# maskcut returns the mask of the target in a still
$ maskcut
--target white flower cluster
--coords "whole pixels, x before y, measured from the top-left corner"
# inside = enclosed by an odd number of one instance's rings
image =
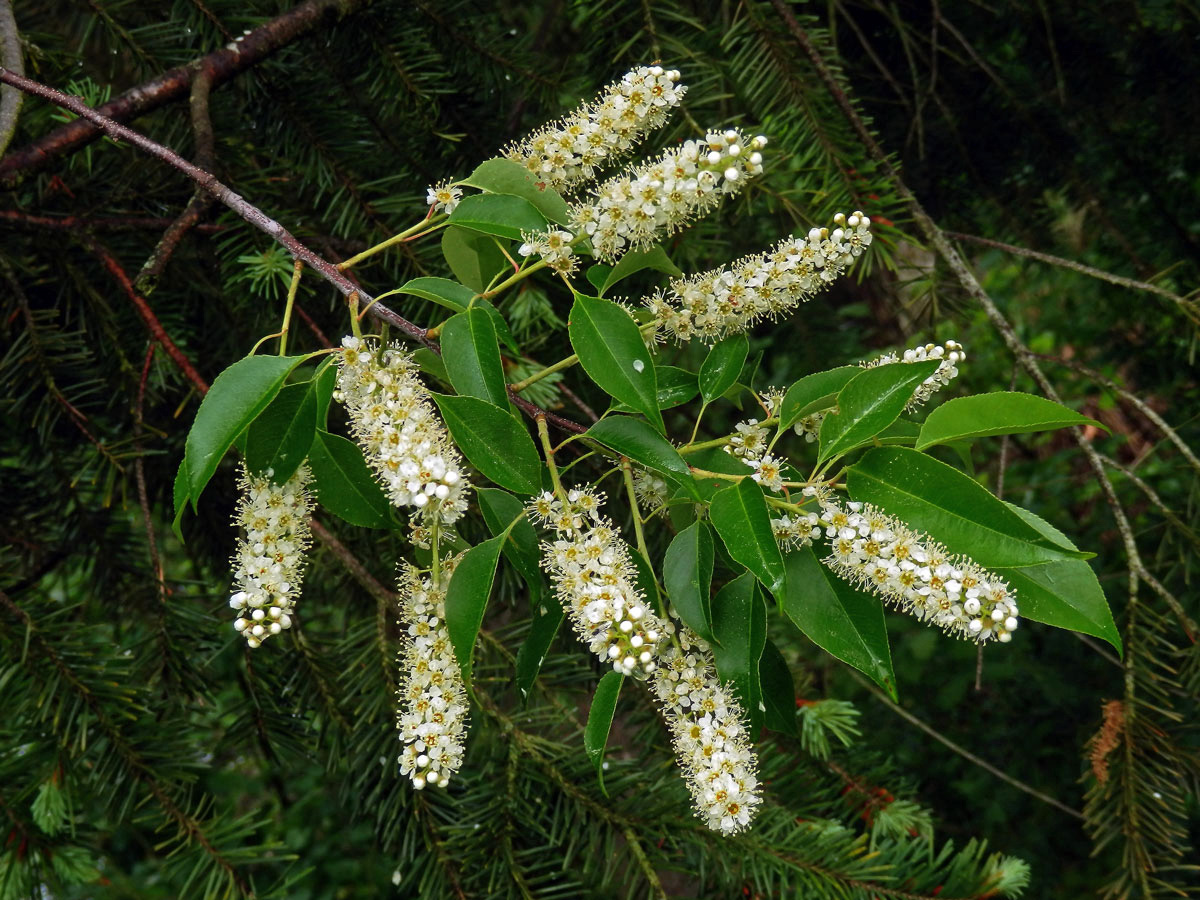
[[[603,662],[610,663],[615,671],[642,678],[655,671],[659,642],[666,626],[652,610],[636,584],[636,571],[629,550],[610,521],[601,514],[602,495],[588,490],[569,490],[565,504],[548,491],[537,497],[530,505],[530,517],[556,531],[556,540],[543,544],[544,565],[576,633]]]
[[[729,334],[745,331],[762,318],[774,318],[809,299],[836,279],[871,242],[870,219],[858,211],[847,217],[840,213],[834,217],[835,228],[812,228],[805,237],[790,237],[777,244],[771,251],[741,258],[729,266],[673,281],[667,293],[650,299],[646,306],[670,335],[682,343],[697,337],[711,343]]]
[[[625,74],[621,80],[608,86],[594,101],[584,104],[561,120],[547,124],[519,143],[503,151],[506,157],[522,165],[540,181],[555,189],[565,189],[592,178],[597,167],[612,158],[628,151],[649,131],[664,124],[671,108],[677,106],[687,89],[679,83],[680,72],[654,65],[638,67]]]
[[[568,231],[552,230],[545,232],[522,232],[523,242],[518,249],[518,254],[524,258],[537,253],[558,274],[568,274],[575,269],[577,262],[572,245],[575,236]]]
[[[571,223],[574,233],[588,236],[598,257],[612,262],[628,248],[647,245],[684,227],[688,222],[718,205],[722,197],[737,192],[747,179],[763,172],[761,151],[767,138],[760,136],[747,140],[738,130],[731,130],[709,133],[703,141],[689,140],[676,149],[668,150],[658,161],[635,168],[598,186],[589,200],[574,205],[571,210]]]
[[[661,664],[653,675],[652,686],[672,735],[677,759],[692,797],[695,814],[711,829],[726,834],[739,832],[748,826],[762,800],[757,777],[757,761],[740,703],[719,680],[711,653],[704,642],[687,628],[668,623],[664,626],[673,639],[663,642],[660,657]]]
[[[357,337],[343,337],[335,399],[344,404],[349,415],[352,432],[392,502],[399,507],[414,507],[428,517],[436,513],[444,524],[454,523],[466,509],[469,485],[463,472],[463,463],[417,374],[417,365],[397,342],[380,349]]]
[[[427,189],[427,203],[436,212],[443,211],[447,214],[452,213],[457,206],[462,196],[462,188],[449,182],[443,181]]]
[[[956,365],[966,359],[962,345],[949,339],[944,345],[928,344],[918,348],[905,350],[901,356],[891,352],[861,365],[866,369],[900,362],[913,363],[931,360],[942,360],[939,368],[917,388],[906,409],[910,410],[925,404],[932,395],[946,386],[960,373]]]
[[[285,484],[280,487],[271,481],[270,474],[251,476],[243,465],[239,481],[240,497],[235,518],[245,533],[238,545],[233,561],[235,590],[229,601],[229,606],[240,614],[233,627],[245,637],[249,647],[256,648],[268,637],[291,627],[291,614],[299,594],[305,563],[305,551],[310,544],[310,520],[314,501],[307,487],[312,476],[307,463],[303,463]]]
[[[400,699],[398,726],[404,747],[398,759],[401,773],[410,777],[416,790],[431,785],[445,786],[462,765],[468,717],[468,705],[462,676],[445,623],[445,586],[457,560],[445,560],[441,572],[442,586],[433,587],[431,580],[407,563],[402,563],[398,587],[400,599],[400,625],[404,635],[399,658],[401,677],[397,695]]]
[[[783,469],[784,461],[768,452],[768,428],[759,424],[757,419],[751,419],[745,422],[737,424],[728,444],[723,447],[724,451],[734,456],[753,469],[751,478],[768,490],[779,491],[783,486]]]
[[[821,514],[811,513],[771,521],[779,542],[801,547],[823,536],[829,541],[830,552],[825,561],[834,571],[863,588],[877,594],[922,621],[930,622],[951,634],[983,643],[991,638],[1007,643],[1020,622],[1015,597],[1004,580],[965,557],[951,554],[925,534],[913,530],[894,517],[868,505],[852,502],[843,506],[826,497],[821,499]]]

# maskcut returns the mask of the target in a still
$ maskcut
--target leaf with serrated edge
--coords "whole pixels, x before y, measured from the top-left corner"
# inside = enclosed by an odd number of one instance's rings
[[[603,757],[624,676],[616,671],[610,671],[601,678],[594,693],[584,732],[584,741],[585,751],[595,770],[603,791]]]
[[[661,434],[666,431],[657,402],[657,387],[654,363],[637,326],[626,310],[610,301],[577,294],[568,320],[568,330],[571,343],[586,374],[606,392],[642,412]]]
[[[866,369],[852,379],[838,394],[837,412],[826,415],[820,429],[818,463],[822,463],[855,447],[884,430],[898,418],[918,387],[941,366],[938,360],[884,365]]]
[[[608,416],[588,428],[587,436],[592,438],[642,466],[665,474],[684,487],[695,498],[699,498],[689,467],[672,444],[643,420],[623,416]]]
[[[760,486],[747,476],[737,483],[714,494],[710,503],[710,516],[712,523],[732,558],[752,572],[772,594],[777,596],[782,589],[785,578],[784,564],[771,526],[769,512]]]
[[[483,542],[467,551],[454,569],[445,596],[445,623],[466,687],[471,690],[473,670],[473,651],[493,584],[501,548],[507,536],[502,535]]]
[[[712,346],[699,372],[698,381],[699,389],[705,403],[710,403],[721,396],[734,385],[745,364],[749,349],[748,340],[744,334],[738,333],[727,337]]]
[[[989,436],[1025,434],[1074,426],[1091,425],[1108,431],[1107,427],[1056,402],[1031,394],[1013,391],[988,393],[953,399],[932,410],[922,427],[914,449],[920,450],[958,440]]]
[[[518,493],[533,494],[541,488],[541,460],[526,428],[507,411],[478,398],[446,395],[431,393],[456,444],[469,461],[487,478],[496,484]]]
[[[665,553],[662,570],[665,589],[675,611],[685,624],[706,640],[713,641],[711,603],[711,581],[714,563],[714,543],[708,526],[703,520],[698,520],[675,536]]]

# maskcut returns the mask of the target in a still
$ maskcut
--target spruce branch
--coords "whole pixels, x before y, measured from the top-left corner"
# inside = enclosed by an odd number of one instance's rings
[[[145,83],[136,86],[100,107],[97,112],[106,119],[117,122],[130,121],[184,96],[198,71],[208,72],[213,87],[218,87],[326,23],[343,18],[367,6],[370,0],[307,0],[291,10],[263,24],[232,46],[216,50],[185,65],[174,68]],[[66,124],[0,160],[0,183],[14,181],[17,177],[37,169],[55,157],[73,152],[98,138],[108,130],[87,117]],[[4,60],[4,68],[22,75]]]

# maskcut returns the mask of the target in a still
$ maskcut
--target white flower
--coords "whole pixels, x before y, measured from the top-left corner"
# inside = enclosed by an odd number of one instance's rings
[[[678,105],[686,90],[679,82],[680,72],[654,65],[637,67],[625,74],[621,80],[606,87],[594,101],[582,105],[559,121],[550,123],[504,151],[506,157],[524,166],[538,181],[556,189],[567,189],[593,178],[597,167],[627,152],[651,130],[665,123],[670,109]]]
[[[312,475],[305,461],[282,487],[273,483],[269,475],[250,476],[242,465],[239,483],[241,493],[235,518],[244,531],[233,560],[234,590],[228,605],[240,614],[234,623],[235,630],[242,634],[251,648],[256,648],[268,637],[291,627],[295,603],[298,598],[306,560],[305,552],[310,543],[310,520],[314,502],[307,488]]]
[[[568,274],[575,269],[577,262],[572,245],[574,237],[570,232],[559,230],[552,230],[547,232],[522,232],[523,243],[518,250],[519,255],[526,257],[537,254],[557,273]]]
[[[443,211],[448,214],[452,213],[461,199],[462,191],[460,187],[445,181],[427,189],[427,204],[434,208],[434,212]]]
[[[669,292],[649,299],[646,306],[676,341],[685,342],[697,336],[710,343],[730,334],[747,330],[755,323],[765,318],[773,319],[808,300],[838,277],[871,243],[870,220],[858,211],[848,218],[840,213],[834,217],[835,228],[812,228],[805,237],[789,237],[769,251],[741,258],[729,266],[673,281]]]
[[[597,256],[611,262],[628,249],[646,246],[682,228],[693,219],[715,208],[724,196],[737,192],[747,179],[762,172],[761,155],[756,152],[743,152],[748,148],[756,151],[767,144],[762,135],[749,140],[733,129],[722,132],[710,132],[703,141],[690,140],[667,152],[655,162],[637,167],[598,186],[587,201],[575,204],[571,210],[571,225],[574,233],[588,236]]]
[[[445,524],[453,524],[466,509],[469,486],[464,473],[464,465],[417,374],[417,366],[396,342],[381,349],[360,338],[343,337],[335,396],[347,409],[352,431],[366,459],[392,501],[397,507],[413,507],[427,518],[436,513]]]
[[[819,521],[830,541],[830,555],[823,561],[837,573],[924,621],[928,621],[957,636],[981,642],[991,639],[1008,642],[1020,622],[1015,596],[1004,581],[963,556],[952,556],[929,537],[909,529],[903,522],[868,505],[850,504],[848,509],[824,496]],[[779,541],[792,539],[793,529],[772,521]],[[814,523],[810,535],[821,535]]]
[[[445,587],[459,558],[445,560],[440,575],[440,587],[434,588],[431,580],[407,563],[402,563],[398,583],[402,648],[399,653],[400,680],[397,692],[400,702],[397,712],[397,725],[404,748],[398,758],[401,773],[410,777],[416,790],[429,786],[445,786],[462,765],[468,718],[468,705],[463,680],[445,624]]]

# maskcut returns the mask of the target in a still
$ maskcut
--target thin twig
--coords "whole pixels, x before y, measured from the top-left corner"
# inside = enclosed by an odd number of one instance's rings
[[[81,230],[138,230],[142,229],[161,230],[171,225],[174,220],[160,217],[128,216],[87,217],[71,216],[48,216],[32,214],[17,210],[0,210],[0,225],[74,231]],[[211,223],[205,223],[194,226],[197,232],[208,234],[218,233],[227,230],[228,226]]]

